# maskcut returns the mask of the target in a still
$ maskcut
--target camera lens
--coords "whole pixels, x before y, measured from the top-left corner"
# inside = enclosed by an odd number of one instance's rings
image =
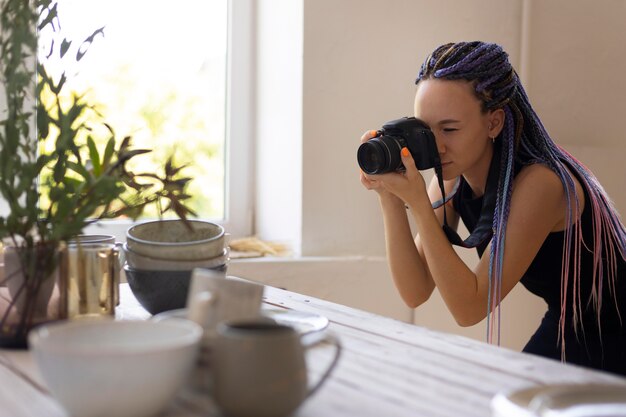
[[[398,142],[394,138],[382,136],[381,137],[372,139],[360,145],[357,152],[357,158],[359,165],[364,172],[368,174],[380,174],[397,170],[401,166],[400,153],[400,147]]]

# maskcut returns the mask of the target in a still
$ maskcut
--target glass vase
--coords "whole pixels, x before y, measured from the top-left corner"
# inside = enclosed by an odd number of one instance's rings
[[[36,243],[33,247],[19,246],[8,246],[4,248],[4,258],[5,264],[4,277],[0,283],[0,348],[27,348],[27,333],[33,328],[41,324],[67,318],[67,306],[68,256],[65,244],[42,244]]]

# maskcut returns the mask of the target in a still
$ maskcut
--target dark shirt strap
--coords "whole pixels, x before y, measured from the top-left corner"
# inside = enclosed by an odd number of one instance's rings
[[[488,174],[480,215],[476,226],[467,239],[463,240],[454,229],[448,226],[444,204],[444,217],[443,230],[450,242],[455,245],[467,248],[473,248],[478,246],[482,243],[489,241],[493,234],[493,220],[495,207],[497,196],[497,188],[499,180],[499,172],[501,151],[499,140],[494,145],[494,151]],[[443,197],[442,201],[448,201],[445,196],[442,177],[441,168],[435,170],[439,180],[439,184]],[[453,195],[457,191],[458,183],[452,194]],[[438,202],[432,205],[434,207]]]

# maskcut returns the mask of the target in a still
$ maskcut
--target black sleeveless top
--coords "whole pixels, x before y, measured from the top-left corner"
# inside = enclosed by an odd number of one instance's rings
[[[580,322],[575,329],[573,322],[572,297],[575,293],[571,276],[568,282],[565,327],[565,358],[567,362],[626,375],[626,261],[621,258],[617,245],[613,244],[618,262],[615,291],[611,292],[606,274],[607,262],[603,262],[605,274],[602,278],[602,303],[600,313],[600,324],[591,298],[593,283],[593,224],[591,204],[585,191],[585,205],[580,219],[584,241],[581,258],[580,273],[580,295],[581,317]],[[565,232],[561,231],[549,234],[520,281],[529,291],[545,300],[548,306],[548,310],[539,327],[525,347],[523,351],[559,360],[561,356],[561,346],[558,335],[561,304],[561,273]],[[462,177],[459,187],[452,204],[470,233],[474,229],[479,218],[482,205],[482,197],[474,199],[469,185]],[[489,242],[486,242],[476,248],[481,258]],[[572,258],[569,271],[574,271],[576,267]]]

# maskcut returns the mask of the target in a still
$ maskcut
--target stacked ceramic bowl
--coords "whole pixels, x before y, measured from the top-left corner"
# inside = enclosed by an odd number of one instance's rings
[[[124,269],[131,290],[142,306],[152,314],[185,307],[192,271],[198,267],[226,272],[229,260],[229,252],[223,227],[212,222],[196,220],[158,220],[135,225],[127,230],[124,251],[126,262]]]

